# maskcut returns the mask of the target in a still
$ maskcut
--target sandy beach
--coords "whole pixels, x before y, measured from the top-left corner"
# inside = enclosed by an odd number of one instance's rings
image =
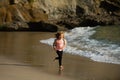
[[[13,61],[14,60],[10,60],[4,57],[0,57],[0,80],[62,80],[60,79],[65,80],[71,80],[71,79],[64,77],[62,77],[58,75],[54,75],[46,73],[39,69],[36,69],[34,66],[34,68],[27,64],[25,64]]]
[[[58,66],[58,62],[53,60],[56,55],[55,51],[52,48],[52,47],[45,44],[40,43],[39,40],[46,39],[47,39],[54,36],[53,33],[47,33],[44,32],[40,33],[33,33],[34,34],[33,36],[31,35],[31,37],[36,37],[36,39],[32,38],[31,38],[33,41],[29,48],[25,49],[26,51],[22,52],[23,51],[19,52],[22,54],[17,53],[12,56],[7,54],[4,54],[4,50],[3,52],[1,48],[0,60],[0,80],[120,80],[120,75],[119,77],[120,71],[120,65],[116,64],[112,64],[106,63],[96,62],[91,60],[87,58],[82,57],[77,55],[73,55],[66,53],[64,53],[63,58],[63,63],[64,69],[63,71],[59,71]],[[27,51],[28,51],[32,49],[33,54],[28,54],[29,56],[22,56],[20,55],[25,55]],[[18,49],[16,50],[22,50],[20,49],[22,48]],[[6,47],[9,48],[11,47]]]

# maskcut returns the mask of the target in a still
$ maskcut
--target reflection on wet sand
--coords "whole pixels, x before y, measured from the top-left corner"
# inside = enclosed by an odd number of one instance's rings
[[[75,80],[120,80],[120,75],[119,77],[120,71],[120,65],[108,64],[104,63],[100,63],[94,62],[86,58],[75,55],[63,54],[63,65],[65,68],[63,71],[59,70],[58,66],[58,62],[54,62],[53,60],[56,55],[56,54],[52,48],[51,46],[46,45],[39,42],[42,39],[48,39],[49,37],[53,37],[53,33],[31,32],[0,32],[0,56],[4,56],[9,60],[7,61],[9,62],[5,62],[1,61],[0,63],[0,67],[3,66],[11,67],[30,67],[28,66],[35,68],[36,72],[40,70],[44,72],[49,74],[58,75],[62,77],[66,77]],[[30,74],[34,75],[32,71],[32,74],[30,71],[29,76]],[[1,71],[0,74],[3,74]],[[13,60],[13,61],[8,61],[11,60]],[[17,62],[12,63],[15,61]],[[19,63],[19,64],[17,63],[18,61]],[[18,80],[17,78],[16,80]],[[38,80],[37,78],[36,80]]]

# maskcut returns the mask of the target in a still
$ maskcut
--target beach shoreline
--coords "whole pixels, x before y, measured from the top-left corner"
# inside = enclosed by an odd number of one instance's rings
[[[54,33],[42,32],[38,33],[34,33],[34,35],[33,36],[37,38],[32,42],[32,47],[28,48],[29,49],[33,49],[34,54],[30,54],[24,58],[23,58],[20,60],[19,61],[20,57],[19,55],[23,55],[24,54],[15,55],[10,58],[12,56],[8,55],[7,54],[7,58],[6,55],[2,54],[0,58],[0,71],[1,69],[0,76],[0,80],[37,80],[74,80],[120,80],[120,75],[119,77],[120,71],[120,65],[118,64],[104,63],[100,62],[96,62],[84,57],[76,55],[74,55],[66,53],[63,54],[63,63],[64,69],[63,71],[59,71],[58,62],[53,60],[56,55],[55,51],[53,50],[52,46],[38,42],[41,40],[46,39],[53,37],[54,37]],[[23,66],[21,65],[14,65],[17,64],[23,64]]]

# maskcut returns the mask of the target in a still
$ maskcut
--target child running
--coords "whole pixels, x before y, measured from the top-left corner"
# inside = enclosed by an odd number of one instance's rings
[[[64,33],[62,31],[55,34],[56,39],[54,40],[53,47],[56,52],[58,56],[59,57],[57,57],[54,59],[59,61],[59,69],[62,70],[63,70],[62,61],[63,50],[65,49],[67,41],[66,43],[66,39],[64,39]]]

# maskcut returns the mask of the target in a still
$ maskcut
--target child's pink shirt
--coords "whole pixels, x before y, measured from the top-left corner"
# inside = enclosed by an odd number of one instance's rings
[[[59,40],[58,38],[55,43],[56,45],[56,50],[61,51],[64,49],[64,40],[62,39]]]

